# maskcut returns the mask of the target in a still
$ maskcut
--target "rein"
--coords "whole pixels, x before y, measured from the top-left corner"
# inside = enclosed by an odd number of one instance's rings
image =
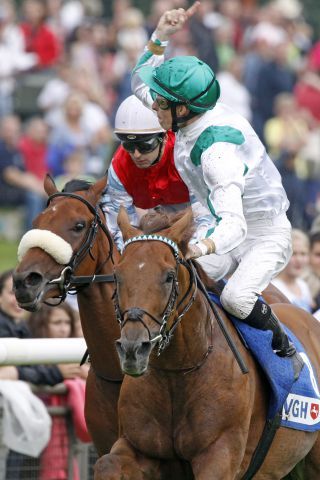
[[[93,260],[92,248],[99,228],[101,228],[108,240],[109,246],[109,254],[99,269],[100,270],[106,262],[110,259],[114,265],[114,260],[112,254],[113,241],[109,232],[99,214],[99,206],[95,207],[83,197],[77,194],[69,192],[57,192],[48,197],[47,207],[53,199],[59,197],[64,197],[77,199],[87,206],[87,207],[94,216],[84,241],[77,252],[73,254],[71,260],[62,271],[59,277],[50,281],[49,283],[58,285],[61,293],[59,304],[65,300],[67,293],[73,290],[73,294],[77,293],[77,286],[82,287],[87,286],[93,283],[113,283],[114,279],[113,274],[95,274],[87,276],[78,276],[73,274],[74,270],[78,267],[81,262],[88,253]]]
[[[83,197],[74,193],[64,192],[56,192],[48,198],[47,207],[53,199],[57,197],[62,197],[73,198],[78,200],[85,204],[94,216],[91,226],[83,243],[78,251],[72,257],[68,265],[62,271],[59,277],[50,281],[50,284],[56,284],[59,286],[61,293],[59,305],[66,297],[67,293],[72,289],[75,295],[78,290],[72,286],[84,287],[94,283],[114,283],[114,274],[96,274],[85,276],[79,276],[73,275],[73,272],[88,253],[94,261],[94,258],[91,250],[95,241],[99,226],[108,239],[109,247],[109,254],[99,269],[100,271],[105,264],[110,259],[114,265],[114,260],[112,254],[113,241],[109,232],[102,220],[99,214],[99,207],[95,207]],[[106,382],[118,384],[122,383],[123,378],[115,379],[110,378],[100,373],[93,369],[97,377]],[[89,356],[89,351],[87,349],[80,363],[81,366],[85,363]],[[47,301],[46,303],[51,306]]]
[[[116,287],[113,297],[117,319],[121,330],[129,319],[141,322],[146,329],[151,343],[159,343],[158,350],[158,357],[169,344],[176,329],[182,318],[194,302],[196,294],[199,288],[206,299],[227,342],[243,374],[247,374],[249,370],[229,332],[216,306],[210,298],[192,262],[186,260],[181,257],[177,244],[170,239],[160,235],[153,234],[149,235],[140,235],[127,240],[124,244],[123,251],[129,244],[140,241],[159,241],[168,245],[171,249],[176,261],[176,268],[171,291],[166,307],[161,315],[161,321],[145,310],[140,308],[130,308],[122,312],[119,305],[117,290],[117,281],[115,278]],[[195,286],[193,293],[189,301],[183,310],[178,316],[171,327],[167,330],[167,322],[174,310],[178,295],[178,282],[177,278],[179,265],[186,266],[190,276],[190,282],[187,291],[176,307],[176,311],[187,297],[191,291],[193,286]],[[192,367],[188,367],[178,370],[167,370],[170,372],[180,372],[189,373],[201,367],[213,349],[212,324],[211,325],[211,343],[199,364]],[[159,334],[153,338],[148,327],[143,320],[143,315],[147,315],[151,319],[160,326]],[[124,318],[127,313],[127,319]]]

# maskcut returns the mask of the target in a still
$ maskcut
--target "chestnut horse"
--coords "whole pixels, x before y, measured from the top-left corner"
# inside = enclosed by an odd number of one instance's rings
[[[90,357],[90,368],[86,390],[85,414],[87,425],[99,455],[108,452],[118,437],[117,402],[123,376],[114,346],[115,339],[119,336],[119,327],[116,321],[111,298],[114,290],[113,275],[113,264],[119,260],[119,254],[105,225],[104,215],[99,207],[99,200],[102,192],[106,185],[106,178],[99,180],[95,185],[80,187],[76,193],[59,193],[52,179],[48,175],[44,182],[44,188],[49,197],[48,207],[35,219],[33,225],[36,230],[30,230],[20,244],[24,250],[22,258],[16,269],[14,276],[14,287],[17,300],[21,307],[31,311],[39,308],[40,303],[61,295],[65,296],[67,290],[76,286],[81,322]],[[59,253],[70,250],[72,255],[70,259],[59,259]]]
[[[114,290],[113,275],[113,266],[118,262],[120,255],[114,245],[106,225],[104,215],[99,206],[99,201],[106,184],[106,178],[101,179],[91,186],[85,182],[71,182],[66,192],[59,192],[50,176],[46,176],[44,183],[44,188],[49,197],[48,206],[33,222],[34,229],[27,232],[20,243],[19,248],[21,259],[14,273],[14,287],[17,300],[21,307],[30,311],[36,310],[41,303],[57,297],[63,298],[68,290],[76,288],[81,322],[90,357],[90,369],[86,389],[85,416],[87,425],[99,455],[107,453],[118,437],[118,425],[117,404],[123,376],[115,348],[115,341],[119,335],[119,326],[116,320],[112,298]],[[168,480],[186,480],[188,467],[182,462],[176,460],[172,462],[163,462],[156,467],[161,469],[162,476]],[[70,258],[64,258],[68,250]]]
[[[190,230],[191,216],[187,213],[168,228],[159,232],[157,236],[147,235],[131,226],[125,210],[121,209],[118,222],[125,240],[125,249],[115,269],[116,286],[115,307],[121,326],[121,337],[116,343],[122,369],[127,375],[121,388],[118,411],[122,434],[108,454],[100,458],[96,465],[96,478],[100,480],[161,480],[161,473],[155,468],[156,460],[178,458],[189,461],[195,480],[238,480],[244,477],[265,425],[268,405],[267,386],[259,368],[240,340],[231,322],[220,308],[220,313],[249,369],[249,374],[243,375],[231,352],[203,293],[197,287],[191,265],[182,258],[189,238],[185,234]],[[280,427],[277,431],[266,458],[254,478],[258,480],[279,480],[289,473],[305,457],[306,479],[313,480],[320,479],[320,437],[318,432],[306,432]],[[288,304],[274,304],[273,309],[279,317],[301,340],[319,376],[320,370],[320,324],[307,312]],[[160,344],[161,355],[157,355],[155,346]],[[148,471],[147,459],[154,459]]]

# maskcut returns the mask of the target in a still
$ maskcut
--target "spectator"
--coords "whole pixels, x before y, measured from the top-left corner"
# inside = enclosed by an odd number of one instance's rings
[[[26,312],[19,307],[15,298],[13,291],[12,270],[4,271],[0,276],[0,337],[32,338],[32,334],[28,324],[29,323],[21,320],[26,316]],[[43,365],[21,366],[8,366],[0,367],[0,379],[23,380],[38,385],[48,385],[52,386],[62,382],[66,378],[73,378],[76,376],[83,376],[83,370],[78,365],[64,365],[53,366]],[[54,309],[49,309],[56,317],[59,312]],[[62,305],[61,309],[67,309],[68,307]],[[46,322],[50,318],[47,315]],[[75,317],[72,322],[76,321]]]
[[[307,67],[296,84],[294,92],[299,106],[308,110],[318,123],[320,120],[320,39],[312,49],[309,54],[308,63]]]
[[[311,233],[310,238],[310,261],[309,268],[304,278],[308,285],[310,289],[313,300],[313,309],[316,310],[320,309],[320,230]]]
[[[295,80],[294,74],[288,66],[288,38],[285,31],[268,23],[260,23],[252,33],[252,40],[258,43],[260,50],[256,50],[255,57],[250,56],[248,59],[249,64],[245,79],[248,81],[247,86],[252,96],[252,123],[261,140],[264,141],[264,126],[266,121],[274,116],[274,102],[275,98],[279,93],[286,92],[292,92]],[[249,73],[253,70],[252,77]]]
[[[41,0],[23,0],[24,21],[20,25],[25,41],[25,46],[26,52],[37,54],[37,69],[46,69],[50,68],[56,64],[60,56],[61,48],[58,38],[54,32],[46,25],[46,4]]]
[[[226,65],[224,70],[220,71],[217,75],[217,78],[220,84],[221,90],[221,95],[219,100],[234,109],[238,113],[245,117],[249,122],[251,118],[251,108],[250,104],[251,100],[250,95],[242,80],[243,70],[243,60],[241,56],[237,56],[230,60],[230,62]]]
[[[22,156],[19,150],[19,146],[21,131],[21,126],[19,118],[15,116],[8,116],[3,118],[0,124],[0,204],[3,206],[26,206],[25,223],[25,230],[32,228],[32,221],[35,215],[41,211],[42,200],[45,196],[43,188],[43,182],[32,173],[26,171]]]
[[[282,183],[286,192],[290,204],[287,213],[289,219],[293,227],[303,229],[305,229],[307,220],[305,214],[307,203],[307,188],[306,181],[298,177],[296,169],[295,157],[293,153],[284,151],[277,161],[277,166],[282,178]]]
[[[63,109],[58,112],[52,129],[51,138],[48,155],[48,164],[50,169],[54,175],[59,175],[63,173],[62,162],[65,156],[61,156],[61,152],[75,148],[84,150],[86,155],[85,173],[91,175],[101,175],[105,170],[106,146],[110,140],[111,136],[107,118],[102,109],[93,103],[87,101],[84,95],[76,92],[71,92],[67,98]]]
[[[62,165],[63,167],[64,174],[58,176],[54,178],[55,183],[58,189],[62,190],[66,183],[74,179],[80,179],[85,180],[90,182],[94,182],[95,178],[85,174],[85,156],[84,152],[80,149],[71,149],[70,153],[66,155]]]
[[[67,302],[53,308],[43,304],[40,310],[32,314],[29,319],[30,330],[33,336],[37,338],[68,338],[75,337],[77,326],[78,314]],[[52,431],[50,440],[43,452],[40,459],[40,475],[39,480],[45,480],[68,479],[68,468],[69,440],[67,428],[66,418],[61,416],[54,416],[52,423]],[[58,366],[63,372],[64,379],[70,379],[65,382],[69,392],[65,395],[40,395],[47,406],[69,406],[69,397],[75,387],[81,396],[77,396],[77,401],[82,403],[76,407],[82,411],[82,425],[85,429],[84,414],[84,382],[87,378],[88,370],[88,365],[79,366],[74,364],[63,364]],[[74,461],[74,473],[73,480],[79,480],[78,464]],[[89,435],[85,430],[84,435]],[[81,386],[77,383],[80,382]]]
[[[275,98],[274,107],[275,116],[267,121],[265,125],[265,137],[269,152],[273,159],[276,160],[285,153],[293,154],[297,163],[301,162],[301,157],[298,156],[301,149],[306,143],[309,131],[308,124],[306,120],[300,112],[298,108],[293,94],[289,93],[281,93]]]
[[[48,81],[44,86],[39,93],[37,100],[38,107],[44,112],[46,121],[51,127],[52,123],[51,118],[55,116],[57,111],[61,108],[70,92],[70,88],[71,68],[67,62],[62,61],[57,64],[54,76],[48,80]]]
[[[202,60],[208,64],[214,71],[218,71],[219,67],[219,61],[217,52],[215,42],[214,36],[212,30],[206,25],[205,20],[206,16],[208,13],[208,8],[210,8],[210,2],[201,2],[200,6],[194,16],[190,20],[189,27],[184,27],[190,29],[191,37],[194,45],[197,50],[195,54]]]
[[[313,302],[309,288],[303,277],[309,263],[309,240],[307,235],[302,231],[297,229],[293,229],[292,234],[292,242],[293,254],[288,264],[278,275],[272,282],[291,302],[293,304],[310,312],[312,311]]]
[[[25,339],[31,337],[31,333],[27,323],[23,320],[27,313],[19,307],[13,292],[12,270],[4,271],[0,276],[0,337],[15,337]],[[52,386],[62,382],[66,378],[73,378],[77,375],[81,375],[82,371],[81,367],[72,365],[60,365],[56,366],[42,365],[34,365],[30,366],[4,366],[0,367],[0,379],[5,380],[20,380],[39,385],[48,385]],[[23,472],[23,467],[24,463],[29,461],[29,457],[16,452],[10,451],[7,460],[7,479],[20,480],[19,474]],[[10,472],[15,477],[10,477]]]
[[[24,134],[20,138],[19,148],[23,158],[26,171],[36,176],[39,180],[43,181],[45,175],[48,171],[47,160],[47,151],[48,127],[41,117],[34,117],[29,120],[26,125]]]
[[[15,25],[10,23],[9,17],[8,4],[0,5],[0,117],[13,113],[13,95],[16,84],[16,76],[20,73],[31,69],[37,62],[37,57],[32,53],[26,53],[24,50],[24,39],[20,31]]]

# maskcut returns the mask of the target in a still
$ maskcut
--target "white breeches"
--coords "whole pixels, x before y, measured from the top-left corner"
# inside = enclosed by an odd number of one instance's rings
[[[251,312],[258,297],[271,281],[287,264],[292,254],[291,239],[291,226],[285,214],[274,218],[248,223],[248,230],[246,240],[238,247],[223,256],[214,254],[202,257],[197,260],[211,279],[219,280],[226,277],[228,281],[221,295],[221,302],[226,311],[240,319],[245,319]]]

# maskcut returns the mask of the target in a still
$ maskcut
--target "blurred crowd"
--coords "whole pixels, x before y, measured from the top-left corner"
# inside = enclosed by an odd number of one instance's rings
[[[0,479],[22,480],[30,477],[42,480],[51,480],[72,478],[68,474],[68,464],[70,457],[70,432],[68,432],[68,419],[66,415],[53,416],[48,426],[41,416],[42,412],[30,391],[27,396],[22,396],[21,384],[30,384],[40,387],[46,386],[53,387],[63,383],[66,391],[63,395],[44,391],[37,396],[48,407],[68,408],[71,414],[73,427],[76,437],[83,442],[90,442],[91,438],[85,425],[84,410],[85,384],[89,368],[88,364],[81,365],[73,363],[63,364],[37,364],[17,366],[0,366],[0,395],[4,397],[4,405],[11,404],[8,413],[5,407],[1,414],[5,419],[6,424],[5,431],[0,439],[0,444],[11,447],[6,456],[6,472],[0,472]],[[0,338],[18,338],[22,339],[43,338],[71,338],[83,336],[78,310],[72,298],[54,308],[44,304],[38,311],[29,314],[19,306],[13,292],[13,270],[7,270],[0,273]],[[35,423],[42,429],[49,427],[48,435],[45,439],[41,438],[42,444],[37,446],[38,450],[29,449],[27,420],[20,416],[19,401],[23,403],[24,407],[30,402],[31,415],[35,415],[37,419]],[[73,480],[80,480],[78,463],[73,464]],[[9,395],[11,391],[17,400],[18,406],[13,402]],[[10,423],[6,418],[7,413],[14,419]],[[36,443],[40,438],[32,438],[32,443]],[[12,433],[9,439],[8,432],[12,427]],[[33,425],[33,434],[36,434]],[[30,473],[31,467],[34,475]]]
[[[192,3],[185,0],[154,0],[148,3],[125,0],[106,2],[99,0],[0,0],[0,208],[23,205],[25,210],[25,229],[31,228],[31,221],[44,206],[43,177],[47,171],[55,178],[58,188],[71,178],[93,179],[105,174],[118,142],[113,134],[114,117],[119,104],[131,94],[130,78],[132,69],[163,12],[171,8],[186,7]],[[302,0],[273,0],[266,2],[251,0],[201,0],[201,6],[182,31],[175,35],[166,51],[167,56],[196,55],[209,64],[216,73],[221,86],[221,101],[229,105],[250,121],[279,169],[290,203],[288,215],[293,227],[305,234],[308,253],[313,247],[313,238],[320,228],[320,38],[311,25]],[[320,304],[313,299],[313,311]],[[143,11],[136,6],[145,6],[149,11]]]

